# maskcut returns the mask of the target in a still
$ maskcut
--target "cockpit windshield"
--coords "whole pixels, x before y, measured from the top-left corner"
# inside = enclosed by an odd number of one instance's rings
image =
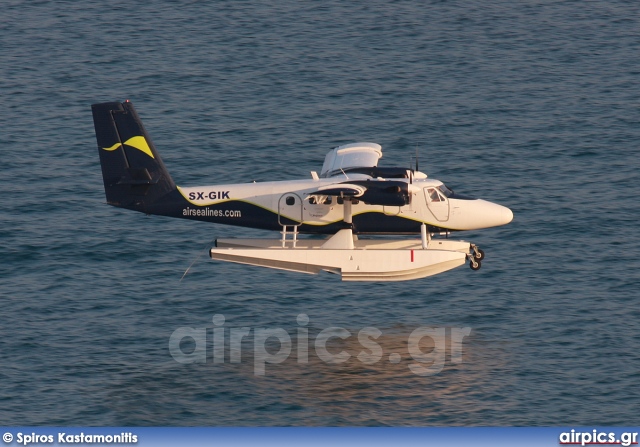
[[[453,191],[443,184],[438,187],[439,191],[443,193],[445,197],[449,198],[450,197],[453,195]]]
[[[445,197],[454,199],[463,200],[477,200],[476,198],[458,193],[454,193],[454,191],[449,188],[443,184],[437,187],[438,189]]]

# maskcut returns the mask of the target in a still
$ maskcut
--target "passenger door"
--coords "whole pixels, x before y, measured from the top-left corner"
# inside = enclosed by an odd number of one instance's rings
[[[280,225],[284,225],[282,217],[289,219],[294,221],[296,225],[302,223],[302,200],[298,194],[290,192],[285,194],[280,197],[278,207],[278,222]],[[285,225],[292,225],[290,222]]]

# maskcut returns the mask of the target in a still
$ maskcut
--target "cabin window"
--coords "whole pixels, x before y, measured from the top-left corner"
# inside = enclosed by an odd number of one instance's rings
[[[435,188],[429,188],[428,191],[429,196],[431,201],[434,202],[439,202],[443,201],[441,197]]]
[[[295,197],[291,196],[288,196],[286,199],[286,204],[289,206],[291,206],[295,204]]]
[[[427,191],[429,198],[430,202],[446,202],[446,198],[445,197],[438,189],[434,188],[428,188]]]

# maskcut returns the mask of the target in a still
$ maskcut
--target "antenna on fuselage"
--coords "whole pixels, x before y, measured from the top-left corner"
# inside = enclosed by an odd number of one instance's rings
[[[408,168],[409,178],[409,183],[412,184],[413,182],[413,161],[411,157],[410,156],[409,170]]]
[[[409,174],[410,184],[412,184],[413,183],[414,173],[419,171],[419,146],[420,145],[416,144],[415,153],[415,170],[412,166],[413,164],[413,160],[410,160],[410,162],[409,167],[410,165]]]

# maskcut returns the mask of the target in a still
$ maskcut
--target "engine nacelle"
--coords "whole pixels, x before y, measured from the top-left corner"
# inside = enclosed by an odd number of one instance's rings
[[[393,206],[404,206],[410,204],[410,194],[407,182],[393,181],[355,181],[351,183],[365,187],[366,191],[360,196],[356,198],[361,201],[370,205]]]

